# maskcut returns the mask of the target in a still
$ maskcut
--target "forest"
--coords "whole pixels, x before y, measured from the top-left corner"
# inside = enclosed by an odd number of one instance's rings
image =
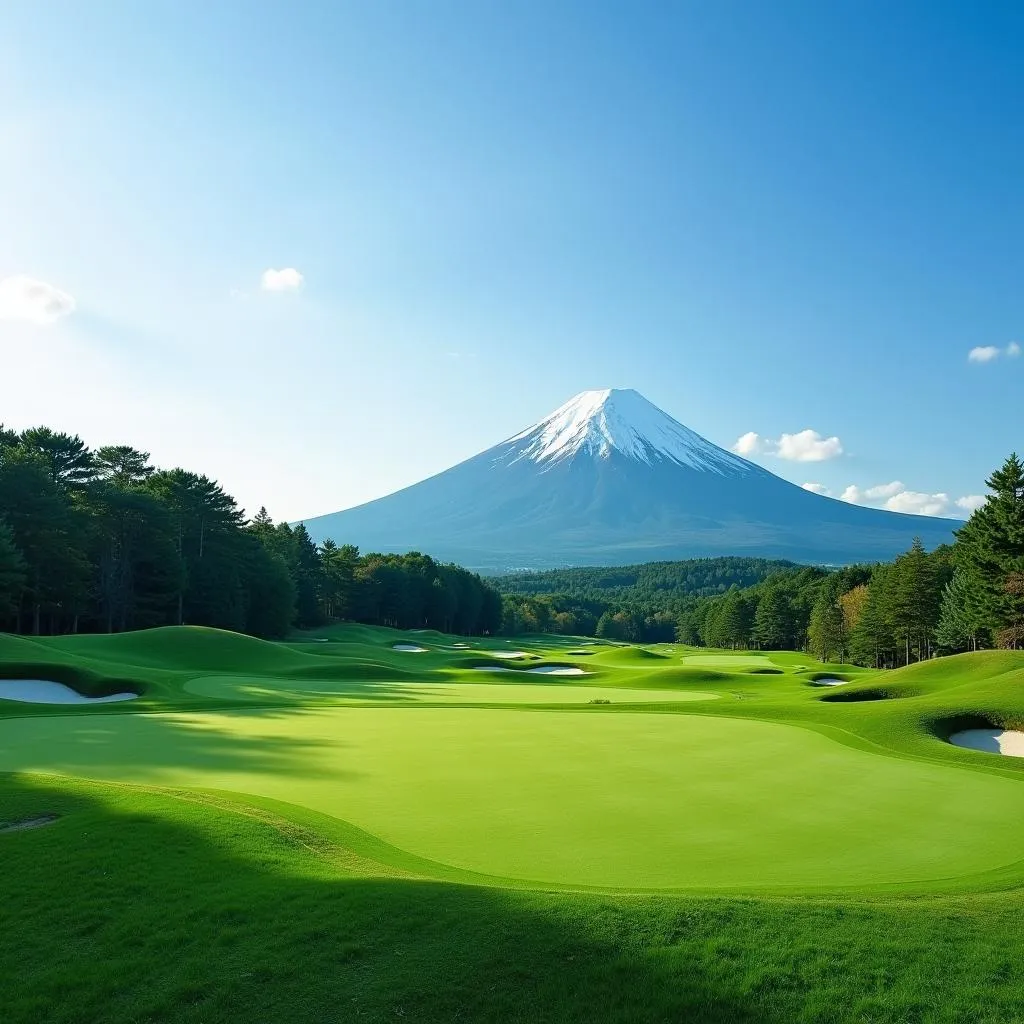
[[[849,660],[872,667],[894,667],[933,656],[981,648],[1024,646],[1024,468],[1015,453],[986,481],[991,494],[958,533],[954,544],[927,553],[919,541],[892,562],[835,569],[753,559],[710,559],[613,569],[573,569],[505,577],[494,582],[503,595],[505,631],[544,631],[587,634],[615,640],[651,642],[674,640],[695,646],[806,650],[824,660]]]
[[[233,498],[213,479],[181,469],[160,470],[150,464],[148,453],[121,444],[91,450],[79,437],[39,427],[17,432],[0,427],[0,629],[20,633],[115,632],[172,624],[209,625],[271,638],[339,619],[405,628],[426,627],[467,634],[495,633],[501,625],[501,596],[477,575],[421,554],[362,554],[352,545],[314,545],[304,527],[273,522],[264,508],[249,522]]]
[[[705,647],[807,650],[821,658],[889,668],[940,654],[984,647],[1024,647],[1024,467],[1014,454],[990,477],[986,502],[957,533],[955,543],[927,553],[919,542],[892,562],[835,569],[760,558],[724,557],[609,568],[576,568],[517,574],[487,581],[459,566],[439,563],[426,554],[364,554],[350,544],[315,546],[304,527],[274,522],[263,508],[251,521],[216,481],[183,469],[157,470],[143,451],[121,445],[89,449],[79,437],[39,427],[17,433],[0,426],[0,628],[19,633],[115,632],[171,624],[209,625],[271,638],[338,620],[467,634],[544,632],[643,642],[675,641]]]
[[[551,632],[653,642],[675,640],[677,620],[699,598],[723,594],[732,587],[747,588],[774,573],[796,567],[791,561],[732,556],[657,562],[617,567],[578,567],[511,574],[491,580],[503,597],[503,629],[507,633]]]

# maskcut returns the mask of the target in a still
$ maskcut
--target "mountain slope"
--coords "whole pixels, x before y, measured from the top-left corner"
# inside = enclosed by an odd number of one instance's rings
[[[461,464],[403,490],[352,509],[304,521],[314,539],[356,543],[364,550],[399,551],[418,549],[480,569],[536,568],[573,564],[605,564],[736,554],[836,563],[893,557],[919,535],[928,547],[951,540],[955,522],[859,507],[808,492],[717,446],[680,424],[630,389],[583,392],[537,424]]]

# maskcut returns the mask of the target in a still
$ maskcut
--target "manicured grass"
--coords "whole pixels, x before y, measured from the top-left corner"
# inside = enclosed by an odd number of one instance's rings
[[[803,654],[695,651],[681,646],[584,646],[574,638],[471,639],[341,626],[277,645],[205,629],[165,629],[113,637],[17,638],[0,635],[0,677],[52,678],[96,695],[130,686],[143,696],[125,705],[50,707],[0,702],[0,796],[0,823],[58,813],[53,825],[0,835],[5,927],[0,930],[0,983],[5,1021],[479,1020],[484,1021],[1010,1021],[1024,1018],[1022,901],[1024,761],[952,747],[941,739],[957,726],[1024,724],[1024,653],[984,652],[883,673],[815,663]],[[526,668],[578,664],[587,676],[530,676]],[[820,674],[851,680],[841,688],[811,686]],[[520,662],[492,657],[511,649],[527,652]],[[519,674],[478,672],[486,664],[519,670]],[[395,651],[395,643],[426,647],[426,653]]]
[[[389,847],[448,866],[506,880],[637,889],[725,887],[749,891],[780,886],[809,889],[943,880],[1003,868],[1021,859],[1020,821],[1024,818],[1024,786],[1013,780],[871,753],[837,743],[815,731],[770,723],[684,715],[527,713],[512,710],[353,708],[271,715],[264,712],[33,718],[0,722],[0,771],[31,770],[186,789],[220,789],[292,803],[341,819],[382,840],[377,859],[390,861]],[[438,877],[460,877],[439,867]]]

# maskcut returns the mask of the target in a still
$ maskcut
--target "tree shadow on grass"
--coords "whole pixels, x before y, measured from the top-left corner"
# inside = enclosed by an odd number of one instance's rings
[[[0,724],[0,770],[30,770],[165,785],[168,774],[184,767],[196,771],[227,774],[254,771],[269,775],[312,771],[340,780],[356,778],[358,772],[343,769],[325,756],[345,746],[345,735],[305,736],[299,731],[285,733],[273,727],[276,719],[296,719],[312,712],[302,707],[231,711],[225,719],[210,713],[92,714],[69,716],[29,716]]]
[[[542,1024],[549,1022],[687,1022],[691,1024],[748,1024],[781,1020],[739,992],[738,978],[702,970],[693,958],[663,955],[672,944],[671,924],[646,914],[643,902],[564,894],[525,893],[351,874],[265,822],[162,795],[73,782],[58,787],[26,777],[0,776],[0,819],[13,820],[49,812],[61,815],[49,828],[0,836],[6,894],[0,946],[6,1024],[93,1022],[193,1022],[458,1021]]]

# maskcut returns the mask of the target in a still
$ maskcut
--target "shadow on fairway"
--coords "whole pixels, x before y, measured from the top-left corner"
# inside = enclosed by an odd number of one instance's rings
[[[329,741],[281,734],[261,728],[262,723],[279,718],[292,718],[313,712],[302,706],[284,708],[233,709],[225,713],[235,720],[246,718],[253,728],[245,730],[220,726],[215,716],[184,712],[126,715],[89,714],[78,716],[70,727],[68,717],[26,716],[21,724],[27,748],[22,762],[25,769],[88,777],[97,775],[97,765],[131,765],[125,772],[131,782],[163,785],[162,770],[179,768],[183,763],[203,772],[240,773],[253,770],[284,775],[296,771],[318,770],[340,780],[357,778],[357,772],[339,770],[336,764],[318,758],[319,751],[334,752],[345,745],[344,735],[332,736]],[[98,777],[111,777],[105,770]]]
[[[27,777],[0,776],[0,820],[59,813],[61,819],[45,829],[0,836],[6,889],[0,963],[17,966],[3,984],[6,1024],[145,1021],[321,1022],[325,1021],[510,1022],[686,1021],[690,1024],[773,1024],[782,1019],[736,994],[739,978],[729,975],[727,957],[711,972],[693,956],[679,955],[690,914],[665,913],[639,900],[625,908],[594,897],[516,893],[392,878],[345,877],[343,862],[311,853],[302,839],[255,820],[155,794],[77,783],[58,787]]]

